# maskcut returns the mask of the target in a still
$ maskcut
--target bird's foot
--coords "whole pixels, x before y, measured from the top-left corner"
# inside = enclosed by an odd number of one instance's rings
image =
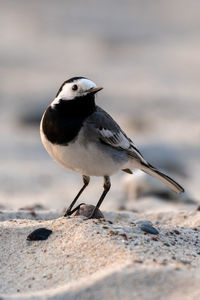
[[[64,215],[64,217],[69,217],[71,215],[71,211],[67,210]]]
[[[68,217],[72,215],[74,212],[78,211],[81,206],[81,205],[85,205],[85,203],[82,203],[80,204],[72,210],[68,209],[67,210],[65,214],[64,213],[64,217]]]

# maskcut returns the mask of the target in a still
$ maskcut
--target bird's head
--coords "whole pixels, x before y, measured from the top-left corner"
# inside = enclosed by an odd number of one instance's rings
[[[59,89],[57,94],[56,97],[52,103],[52,106],[59,104],[61,100],[64,101],[69,101],[82,98],[84,99],[85,96],[97,94],[96,93],[104,88],[100,87],[97,87],[95,83],[92,81],[84,77],[74,77],[64,82]]]

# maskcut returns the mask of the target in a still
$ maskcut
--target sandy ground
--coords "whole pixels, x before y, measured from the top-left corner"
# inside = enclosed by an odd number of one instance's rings
[[[200,247],[200,212],[190,211],[181,211],[177,213],[170,212],[166,213],[150,213],[142,214],[126,212],[122,213],[105,213],[106,221],[100,220],[91,220],[85,221],[82,217],[60,218],[48,220],[35,220],[35,218],[44,218],[38,211],[35,216],[25,212],[17,219],[12,219],[5,212],[0,214],[4,221],[7,215],[9,220],[1,222],[0,230],[1,244],[1,283],[0,288],[3,299],[108,299],[112,297],[116,299],[161,299],[198,299],[200,295],[199,285]],[[26,241],[27,235],[35,229],[45,227],[54,231],[46,241]],[[157,235],[144,232],[141,228],[141,224],[150,224],[159,231]],[[46,214],[46,219],[56,216]]]
[[[197,208],[200,203],[200,154],[200,58],[200,2],[196,0],[163,0],[105,1],[52,1],[0,0],[0,78],[0,267],[0,298],[7,299],[128,299],[200,299],[200,287],[199,260],[200,250],[199,243],[200,217]],[[82,184],[80,175],[61,169],[46,153],[41,143],[39,133],[39,121],[45,108],[54,97],[60,84],[66,79],[78,75],[84,75],[105,88],[98,96],[97,103],[111,113],[149,161],[167,172],[185,187],[186,193],[178,197],[150,179],[137,173],[130,175],[118,174],[112,177],[112,188],[101,207],[107,222],[83,221],[82,217],[66,219],[62,217],[65,210]],[[102,191],[102,178],[92,178],[80,201],[95,205]],[[29,242],[25,240],[29,233],[38,227],[46,227],[54,231],[47,241]],[[139,221],[150,223],[159,231],[159,235],[145,234]]]

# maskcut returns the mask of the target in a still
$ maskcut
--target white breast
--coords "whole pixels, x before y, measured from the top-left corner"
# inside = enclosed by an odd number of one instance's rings
[[[117,172],[124,167],[120,164],[116,163],[111,156],[104,152],[98,146],[96,143],[80,144],[80,140],[78,138],[74,143],[70,143],[68,146],[64,146],[53,144],[47,140],[41,128],[40,127],[40,132],[42,141],[45,148],[51,157],[57,161],[61,165],[66,168],[80,173],[85,175],[92,176],[97,176],[112,175]],[[81,136],[81,131],[78,135]]]

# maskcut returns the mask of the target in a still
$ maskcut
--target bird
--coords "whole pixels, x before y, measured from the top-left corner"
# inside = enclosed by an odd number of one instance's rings
[[[95,215],[111,187],[110,177],[117,172],[122,171],[133,175],[133,170],[138,169],[156,178],[176,193],[180,193],[184,192],[184,188],[174,180],[149,163],[143,156],[132,141],[108,113],[96,104],[96,96],[103,88],[98,86],[91,80],[85,77],[77,76],[66,80],[60,87],[55,98],[47,108],[42,117],[40,124],[40,133],[42,142],[49,155],[59,164],[65,168],[82,174],[83,185],[78,193],[65,212],[64,217],[71,216],[83,203],[74,208],[75,204],[82,193],[89,184],[91,176],[103,177],[103,192],[92,212],[87,219],[95,218]]]

